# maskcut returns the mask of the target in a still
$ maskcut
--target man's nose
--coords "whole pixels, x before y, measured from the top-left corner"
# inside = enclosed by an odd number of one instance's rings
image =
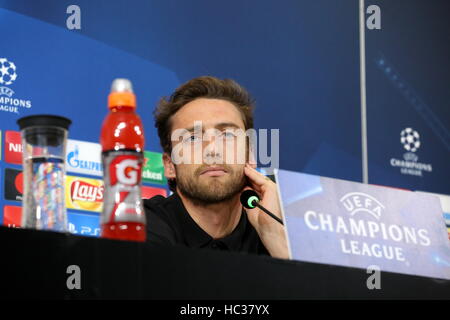
[[[214,136],[209,139],[209,141],[205,141],[204,148],[204,152],[205,160],[213,161],[217,163],[217,161],[222,159],[224,145],[222,140],[221,139]]]

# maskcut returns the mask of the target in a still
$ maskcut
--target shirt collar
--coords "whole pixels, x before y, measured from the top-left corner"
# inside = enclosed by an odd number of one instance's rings
[[[199,226],[192,218],[186,209],[179,195],[175,192],[173,195],[177,208],[176,212],[181,213],[176,217],[179,219],[181,227],[185,236],[185,241],[189,247],[199,248],[207,246],[211,241],[219,241],[225,245],[229,250],[238,250],[242,242],[247,225],[247,214],[243,208],[240,219],[238,224],[230,234],[220,239],[214,239]]]

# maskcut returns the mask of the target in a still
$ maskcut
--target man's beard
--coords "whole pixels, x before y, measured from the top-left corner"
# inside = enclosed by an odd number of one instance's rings
[[[238,170],[226,165],[221,166],[227,171],[227,175],[226,179],[220,177],[216,178],[201,179],[204,181],[200,181],[200,173],[207,167],[206,165],[198,168],[193,173],[185,174],[180,174],[179,170],[177,170],[177,176],[176,180],[177,186],[182,194],[191,199],[190,200],[199,205],[204,205],[213,204],[226,201],[231,199],[236,195],[240,193],[245,186],[246,182],[243,170],[239,172]]]

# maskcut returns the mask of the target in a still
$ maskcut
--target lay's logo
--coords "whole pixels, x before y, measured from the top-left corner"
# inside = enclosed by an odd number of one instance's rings
[[[97,186],[83,181],[75,180],[71,185],[71,197],[72,201],[96,202],[102,202],[103,198],[103,194],[104,188],[103,186]]]
[[[67,208],[72,209],[100,212],[102,211],[104,188],[103,181],[99,180],[78,177],[66,176],[66,204]]]

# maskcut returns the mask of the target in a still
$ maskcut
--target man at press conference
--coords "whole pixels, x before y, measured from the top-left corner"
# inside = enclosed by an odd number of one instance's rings
[[[158,196],[145,200],[144,205],[147,221],[147,242],[166,245],[180,245],[189,247],[267,255],[279,258],[289,258],[284,227],[258,208],[244,209],[240,201],[240,194],[247,189],[252,189],[259,194],[261,205],[277,216],[281,217],[276,184],[255,169],[256,165],[251,162],[249,139],[240,139],[238,134],[253,128],[253,112],[254,104],[248,92],[233,80],[205,76],[193,79],[180,86],[170,97],[161,99],[155,110],[155,123],[163,150],[163,159],[165,175],[173,194],[166,198]],[[245,149],[245,160],[240,162],[238,154]]]

